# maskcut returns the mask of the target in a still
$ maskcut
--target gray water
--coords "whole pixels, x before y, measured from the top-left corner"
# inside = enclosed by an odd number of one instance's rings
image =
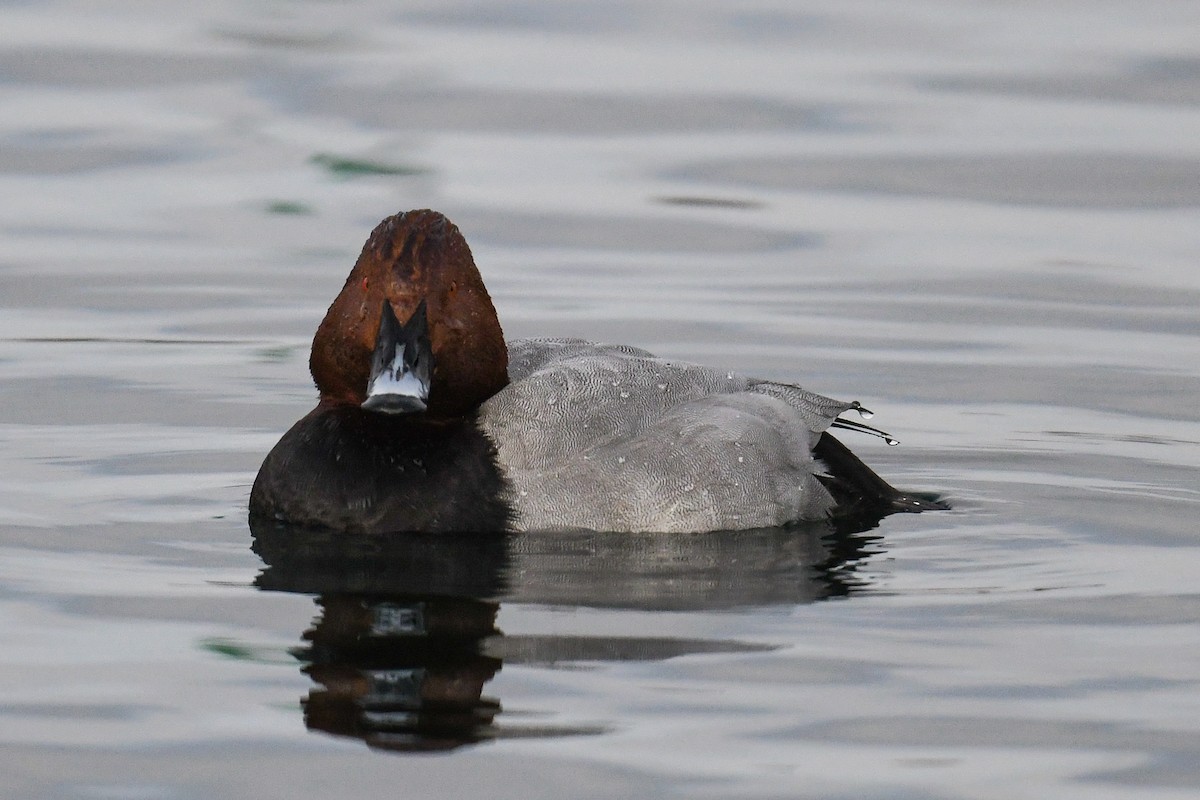
[[[545,3],[220,2],[169,5],[65,2],[0,4],[0,795],[13,798],[405,797],[1180,798],[1200,795],[1200,411],[1200,6],[1182,2]],[[417,206],[445,211],[470,241],[508,335],[586,336],[779,379],[867,405],[901,446],[853,436],[852,448],[895,485],[948,498],[952,512],[888,517],[875,529],[833,535],[823,528],[698,537],[531,537],[441,546],[411,540],[330,561],[329,542],[251,534],[244,517],[249,485],[264,453],[315,400],[305,365],[310,337],[375,222]]]

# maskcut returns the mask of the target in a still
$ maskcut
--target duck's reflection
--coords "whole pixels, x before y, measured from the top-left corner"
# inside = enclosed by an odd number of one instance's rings
[[[768,649],[765,645],[733,641],[646,637],[542,636],[505,637],[495,628],[500,603],[686,611],[797,604],[850,594],[866,585],[856,567],[877,549],[878,537],[824,526],[688,535],[618,534],[573,534],[453,537],[422,535],[358,536],[252,522],[255,550],[266,564],[256,582],[261,589],[314,594],[321,613],[302,636],[308,645],[295,651],[315,685],[303,703],[308,728],[362,739],[374,747],[396,750],[447,749],[500,736],[568,735],[598,732],[594,727],[507,727],[496,724],[500,703],[482,692],[503,664],[664,659],[689,653]]]

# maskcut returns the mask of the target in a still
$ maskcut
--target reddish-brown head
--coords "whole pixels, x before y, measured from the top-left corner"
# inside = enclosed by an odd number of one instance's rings
[[[399,320],[408,320],[423,298],[427,303],[428,330],[434,363],[428,407],[430,415],[446,417],[466,414],[507,384],[507,351],[496,313],[467,244],[457,227],[437,211],[419,210],[391,216],[380,223],[368,239],[340,294],[333,302],[315,334],[309,366],[323,400],[360,404],[365,400],[373,350],[379,327],[382,301],[389,300]]]

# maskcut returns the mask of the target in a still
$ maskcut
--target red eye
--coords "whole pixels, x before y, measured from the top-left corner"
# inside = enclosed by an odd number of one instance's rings
[[[366,291],[368,287],[368,280],[365,276],[362,280],[362,291]]]

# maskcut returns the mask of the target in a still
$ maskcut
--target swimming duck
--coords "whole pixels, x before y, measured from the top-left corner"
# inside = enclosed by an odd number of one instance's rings
[[[523,339],[506,343],[492,302],[462,233],[439,212],[419,210],[388,217],[377,226],[314,336],[309,367],[320,395],[318,405],[290,429],[266,457],[253,485],[249,505],[251,518],[367,533],[564,530],[690,532],[771,527],[863,509],[918,511],[941,506],[890,487],[827,431],[832,426],[882,433],[838,415],[863,408],[793,386],[667,359],[637,348],[571,339]]]

